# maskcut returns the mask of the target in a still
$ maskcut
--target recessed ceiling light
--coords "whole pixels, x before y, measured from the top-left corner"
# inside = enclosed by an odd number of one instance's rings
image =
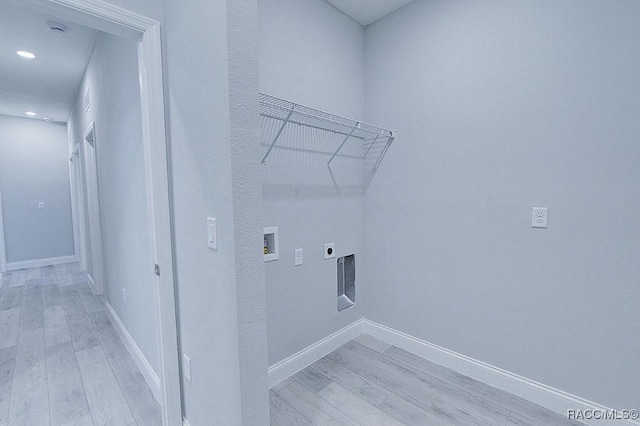
[[[27,51],[17,51],[16,53],[20,56],[24,58],[30,59],[34,59],[36,57],[35,54],[32,53]]]
[[[29,116],[35,116],[38,114],[32,111],[26,111],[25,114]]]

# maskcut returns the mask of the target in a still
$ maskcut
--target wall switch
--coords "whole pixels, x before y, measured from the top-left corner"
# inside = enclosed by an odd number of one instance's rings
[[[189,357],[185,354],[183,354],[183,373],[185,380],[189,382],[190,383],[192,382],[191,365],[191,361]]]
[[[208,243],[208,246],[210,249],[217,250],[217,222],[216,218],[209,217],[207,220]]]
[[[127,304],[127,293],[125,288],[123,288],[122,291],[122,295],[123,303],[126,304]]]
[[[324,244],[324,259],[330,259],[335,258],[335,243],[326,243],[328,244]]]
[[[537,228],[547,228],[548,214],[548,208],[534,207],[532,211],[532,227]]]
[[[303,249],[301,248],[295,250],[294,265],[295,266],[299,266],[303,264]]]
[[[38,209],[44,209],[45,207],[45,203],[43,202],[38,202]]]

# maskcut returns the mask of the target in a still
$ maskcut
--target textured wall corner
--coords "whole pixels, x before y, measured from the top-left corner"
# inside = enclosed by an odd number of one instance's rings
[[[262,262],[262,177],[260,167],[260,135],[258,101],[259,85],[257,35],[257,0],[228,0],[227,5],[227,24],[229,67],[230,123],[232,158],[232,178],[237,297],[238,303],[238,325],[243,425],[267,425],[269,420],[267,361],[266,301],[264,269]]]

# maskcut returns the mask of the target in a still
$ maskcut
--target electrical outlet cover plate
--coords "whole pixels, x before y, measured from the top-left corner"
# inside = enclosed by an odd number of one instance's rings
[[[548,216],[548,208],[544,207],[533,207],[532,212],[532,228],[547,228]]]
[[[335,258],[336,254],[335,253],[335,243],[326,243],[328,244],[324,244],[324,259],[330,259]]]
[[[303,249],[301,248],[297,249],[295,249],[294,262],[294,266],[299,266],[303,264]]]

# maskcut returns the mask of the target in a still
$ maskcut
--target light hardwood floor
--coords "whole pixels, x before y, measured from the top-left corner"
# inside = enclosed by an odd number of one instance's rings
[[[547,426],[581,425],[546,409],[433,363],[366,335],[362,335],[274,387],[270,391],[271,425],[456,425]]]
[[[159,405],[113,327],[106,313],[104,304],[91,290],[78,264],[67,264],[10,272],[0,277],[0,426],[26,426],[161,425],[161,414]]]

